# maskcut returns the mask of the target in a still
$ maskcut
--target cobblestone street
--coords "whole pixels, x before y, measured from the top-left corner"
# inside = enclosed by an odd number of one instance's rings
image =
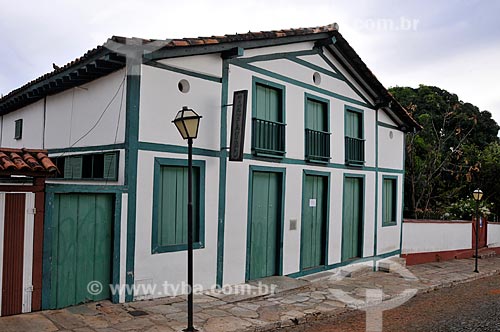
[[[383,332],[467,332],[471,331],[492,332],[500,331],[500,277],[499,275],[467,283],[419,295],[400,307],[384,313]],[[317,322],[294,328],[288,329],[288,332],[308,331],[325,332],[366,332],[365,314],[360,311],[352,311],[326,322]]]
[[[371,268],[357,268],[353,271],[343,269],[328,271],[297,280],[285,277],[268,278],[265,282],[278,285],[277,293],[259,297],[244,295],[226,295],[219,293],[208,293],[195,296],[195,325],[202,331],[297,331],[306,330],[313,324],[328,322],[338,316],[345,325],[343,329],[332,330],[330,324],[322,326],[323,331],[352,331],[347,328],[354,316],[355,326],[362,327],[357,320],[364,324],[364,314],[352,314],[350,308],[363,307],[370,289],[381,290],[384,302],[393,300],[408,290],[415,290],[422,294],[444,287],[440,292],[454,294],[456,290],[462,290],[452,301],[442,306],[433,301],[435,292],[417,296],[414,302],[421,305],[420,317],[429,317],[440,310],[444,310],[434,322],[441,327],[451,322],[442,321],[457,316],[457,311],[474,304],[481,295],[480,290],[470,288],[470,284],[449,288],[455,285],[500,273],[500,258],[494,257],[480,260],[480,274],[472,273],[474,261],[470,259],[424,264],[398,270],[397,263],[390,266],[391,273],[373,272]],[[181,331],[186,325],[186,308],[185,297],[175,297],[121,304],[112,304],[108,301],[86,304],[69,308],[0,318],[0,332],[53,332],[58,331],[91,332],[144,331]],[[483,324],[491,324],[492,329],[499,322],[486,319],[498,306],[499,277],[483,280],[491,287],[488,299],[484,304],[487,309],[491,306],[490,314],[484,313],[479,320]],[[410,321],[405,315],[389,316],[384,324],[401,320],[415,330],[398,329],[389,331],[428,331],[424,327],[418,330],[419,316]],[[475,331],[464,329],[430,329],[430,331]],[[464,320],[453,320],[453,324],[461,324]],[[401,310],[412,316],[404,305]],[[430,296],[431,302],[419,302]],[[482,328],[476,331],[490,331]]]

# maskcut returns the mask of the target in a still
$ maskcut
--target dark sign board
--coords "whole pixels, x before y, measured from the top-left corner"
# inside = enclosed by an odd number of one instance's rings
[[[230,147],[229,156],[229,161],[243,161],[244,140],[245,136],[245,130],[246,114],[247,104],[248,90],[242,90],[240,91],[235,91],[233,97],[233,107],[231,127]]]

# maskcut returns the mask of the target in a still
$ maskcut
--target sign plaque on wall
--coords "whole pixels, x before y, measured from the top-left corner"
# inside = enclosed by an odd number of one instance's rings
[[[229,154],[229,161],[243,161],[244,147],[245,130],[246,114],[247,104],[248,90],[243,90],[239,91],[235,91],[233,97],[233,107],[231,127],[230,147]]]

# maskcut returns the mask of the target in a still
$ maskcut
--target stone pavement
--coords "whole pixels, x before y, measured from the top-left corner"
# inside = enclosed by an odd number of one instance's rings
[[[268,285],[277,285],[274,294],[256,296],[251,294],[225,294],[228,292],[211,292],[195,295],[194,317],[195,325],[200,331],[265,331],[286,330],[287,327],[337,315],[347,310],[363,307],[370,290],[381,289],[384,302],[399,297],[406,291],[428,292],[439,288],[446,287],[500,273],[500,257],[493,257],[479,261],[479,274],[472,272],[474,268],[474,259],[468,259],[418,265],[405,268],[388,260],[382,268],[391,272],[373,272],[371,268],[359,265],[323,272],[299,279],[293,279],[285,277],[272,277],[261,281]],[[124,304],[113,304],[108,301],[90,303],[59,310],[53,310],[0,318],[0,332],[50,332],[54,331],[93,332],[144,331],[153,332],[170,331],[181,331],[186,325],[186,307],[185,296],[148,300]],[[249,287],[250,291],[255,291],[257,283],[253,282]]]

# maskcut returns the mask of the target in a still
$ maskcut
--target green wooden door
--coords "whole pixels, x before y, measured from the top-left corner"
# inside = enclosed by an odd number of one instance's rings
[[[317,267],[325,264],[326,256],[326,250],[327,208],[327,204],[328,178],[323,176],[309,175],[305,175],[303,193],[302,214],[301,237],[301,269],[305,269]]]
[[[52,224],[52,249],[51,272],[51,308],[60,308],[85,302],[94,301],[110,298],[110,293],[112,253],[112,238],[113,204],[114,200],[112,195],[102,194],[55,194]],[[87,288],[90,281],[100,282],[103,287],[99,294],[90,294]]]
[[[342,261],[344,261],[362,256],[362,251],[363,219],[363,179],[358,177],[346,177],[344,181],[343,215],[342,246]]]
[[[249,247],[249,262],[247,278],[249,280],[276,275],[279,275],[279,263],[281,220],[281,175],[278,173],[254,171],[252,179],[251,198],[252,199],[251,208]]]

